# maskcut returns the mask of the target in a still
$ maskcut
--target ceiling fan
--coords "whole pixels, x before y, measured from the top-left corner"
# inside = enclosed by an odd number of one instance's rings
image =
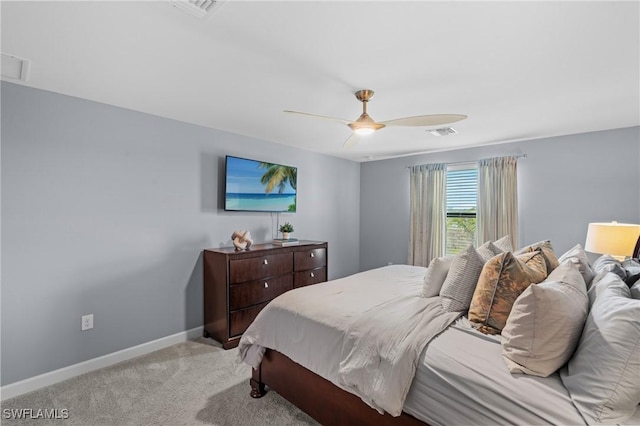
[[[367,114],[367,103],[374,96],[374,91],[369,89],[364,89],[355,92],[356,98],[363,103],[363,112],[357,120],[353,121],[338,118],[323,116],[301,112],[286,110],[283,112],[297,114],[340,122],[347,125],[353,132],[345,142],[343,147],[347,148],[353,146],[359,141],[359,137],[368,135],[388,126],[429,126],[446,124],[460,121],[468,117],[466,115],[452,114],[446,114],[426,115],[407,117],[384,121],[376,122]]]

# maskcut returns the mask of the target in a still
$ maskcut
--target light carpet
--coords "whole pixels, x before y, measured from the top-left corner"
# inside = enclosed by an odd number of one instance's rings
[[[1,422],[3,426],[24,425],[62,425],[66,426],[117,425],[153,426],[164,425],[218,425],[222,426],[241,425],[318,425],[314,420],[274,392],[269,392],[261,399],[250,398],[250,367],[236,364],[237,349],[225,350],[209,339],[201,339],[184,342],[119,364],[82,375],[27,394],[21,395],[1,402]],[[16,410],[30,417],[39,417],[39,410],[54,410],[58,417],[64,417],[67,412],[66,419],[49,419],[37,418],[15,419]]]

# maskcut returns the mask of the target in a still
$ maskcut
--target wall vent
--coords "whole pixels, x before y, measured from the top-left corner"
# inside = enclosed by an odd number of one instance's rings
[[[180,9],[200,18],[204,18],[210,16],[214,10],[218,9],[224,1],[218,0],[171,0],[171,4]]]
[[[427,130],[427,131],[434,136],[445,136],[453,134],[456,134],[457,132],[456,130],[450,127],[444,127],[446,128],[442,128]]]
[[[6,78],[15,80],[26,81],[28,80],[30,64],[29,60],[17,57],[9,54],[1,53],[1,62],[0,66],[2,79]]]

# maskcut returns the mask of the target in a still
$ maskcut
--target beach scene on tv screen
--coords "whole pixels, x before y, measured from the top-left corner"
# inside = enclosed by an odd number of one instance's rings
[[[296,201],[297,169],[293,167],[233,157],[227,157],[225,208],[229,210],[265,211],[296,212]]]

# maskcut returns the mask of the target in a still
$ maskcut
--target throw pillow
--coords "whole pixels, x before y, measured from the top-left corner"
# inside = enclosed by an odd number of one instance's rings
[[[491,241],[487,241],[476,249],[479,255],[483,258],[485,262],[504,251],[494,245]]]
[[[586,253],[581,245],[577,244],[562,255],[557,261],[561,264],[569,259],[576,259],[578,263],[579,270],[588,289],[595,275],[592,269]]]
[[[596,275],[593,280],[591,285],[588,289],[588,295],[590,308],[592,307],[596,300],[599,296],[608,286],[617,281],[620,277],[614,273],[605,271],[603,271]]]
[[[630,288],[630,294],[633,299],[635,299],[640,300],[640,279],[634,283]]]
[[[626,273],[626,277],[625,281],[627,285],[631,287],[634,283],[640,279],[640,260],[631,258],[623,261],[621,264],[624,269]]]
[[[471,301],[468,318],[472,325],[484,334],[499,334],[505,325],[513,304],[520,294],[531,284],[543,281],[546,277],[546,266],[544,258],[539,250],[533,252],[517,255],[507,252],[496,256],[487,262],[484,266],[481,273]]]
[[[637,317],[640,310],[640,301],[630,298],[629,287],[617,276],[609,272],[600,282],[609,281],[608,285],[598,293],[589,313],[576,351],[566,367],[561,370],[560,376],[574,403],[588,423],[623,423],[633,415],[640,401],[640,387],[637,382],[640,375],[640,322]]]
[[[558,266],[549,276],[546,281],[527,287],[516,300],[502,332],[502,355],[511,373],[521,373],[544,377],[551,375],[567,362],[572,355],[579,341],[589,308],[586,285],[579,269],[579,264],[569,259]]]
[[[611,255],[606,254],[601,256],[594,262],[593,267],[594,272],[597,274],[604,272],[610,272],[614,273],[619,276],[623,280],[625,280],[627,274],[620,261],[612,257]]]
[[[436,258],[430,262],[425,275],[421,297],[431,297],[438,296],[445,280],[453,260],[454,256],[446,256],[442,257]]]
[[[540,248],[543,256],[544,256],[547,268],[547,274],[551,273],[559,264],[558,260],[551,243],[549,240],[543,240],[522,248],[514,253],[517,255],[520,254],[534,251]]]
[[[443,308],[448,312],[457,312],[466,311],[469,307],[480,273],[484,265],[484,261],[471,244],[467,248],[456,255],[453,260],[448,274],[442,286],[440,293]]]
[[[506,235],[501,238],[495,241],[494,245],[504,252],[513,252],[513,247],[511,239],[509,235]]]

